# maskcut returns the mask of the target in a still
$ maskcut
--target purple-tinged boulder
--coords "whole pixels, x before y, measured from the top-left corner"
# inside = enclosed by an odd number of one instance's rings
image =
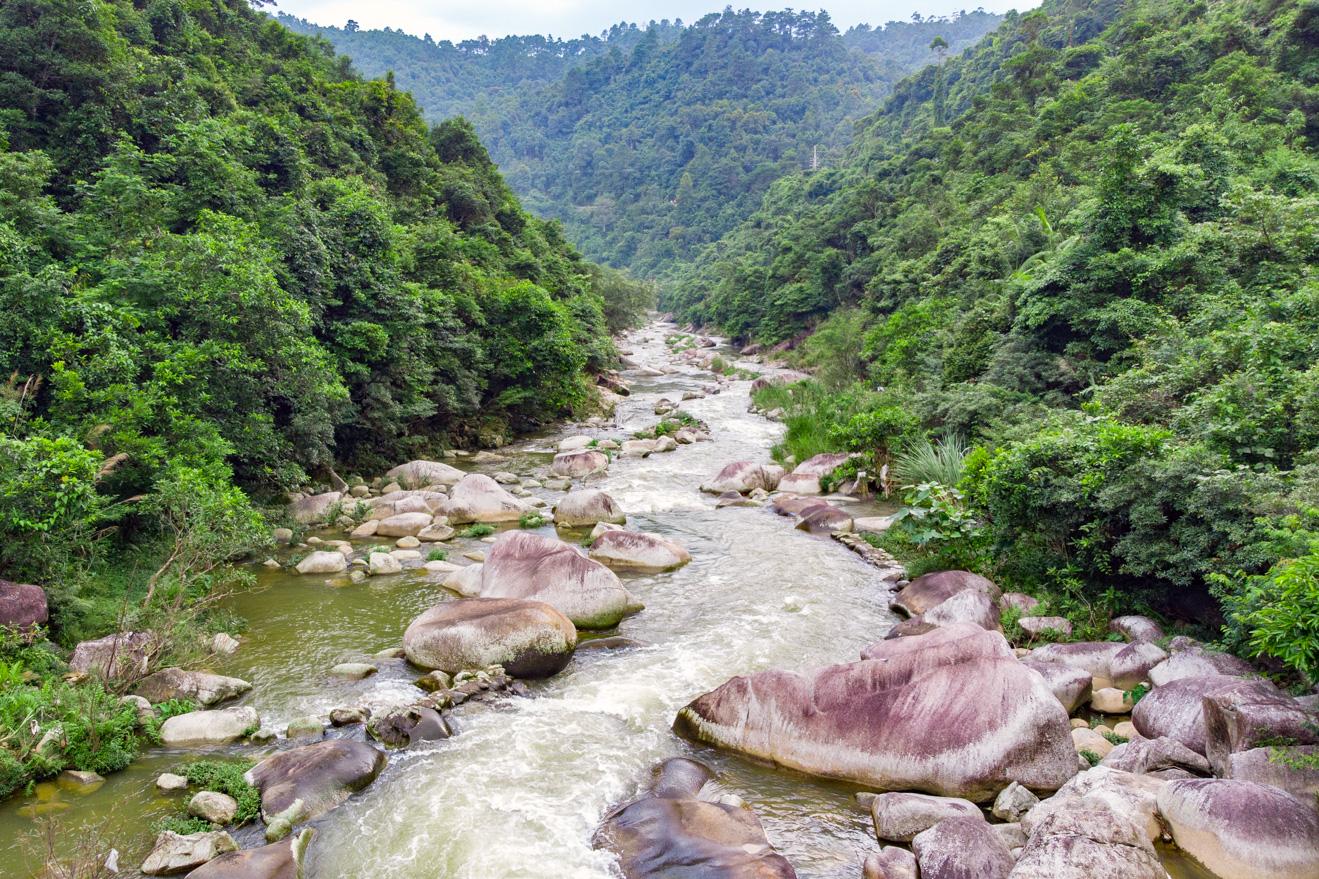
[[[742,495],[758,489],[768,492],[775,490],[783,476],[783,468],[773,465],[759,464],[747,461],[739,461],[727,465],[712,479],[701,486],[701,491],[713,494],[721,494],[728,491],[734,491]]]
[[[231,852],[220,856],[189,874],[187,879],[300,879],[306,851],[315,833],[314,829],[306,828],[296,835],[275,843],[252,849]]]
[[[1132,722],[1142,737],[1149,738],[1168,737],[1201,754],[1205,754],[1207,749],[1207,734],[1204,711],[1205,697],[1236,692],[1260,695],[1276,693],[1277,689],[1270,683],[1261,679],[1246,679],[1221,675],[1209,675],[1178,679],[1152,690],[1137,703],[1132,713]]]
[[[305,525],[319,523],[325,521],[331,512],[343,499],[344,495],[337,491],[333,491],[309,496],[303,495],[295,496],[290,505],[290,514],[296,522]]]
[[[567,617],[544,602],[520,599],[475,598],[444,602],[418,616],[408,627],[403,637],[403,646],[409,661],[423,669],[444,671],[449,674],[496,665],[503,666],[507,673],[519,678],[548,677],[562,670],[571,659],[576,643],[576,629]]]
[[[915,856],[909,850],[893,846],[886,846],[879,851],[868,855],[864,860],[862,879],[919,879],[919,869]]]
[[[172,667],[158,671],[139,681],[134,689],[135,693],[153,703],[158,703],[173,700],[191,700],[204,707],[209,707],[238,697],[251,690],[251,684],[241,679],[199,671],[188,671]]]
[[[1164,637],[1164,633],[1160,626],[1148,617],[1139,615],[1128,615],[1112,619],[1109,624],[1110,631],[1121,635],[1131,642],[1140,641],[1158,641]]]
[[[1042,662],[1060,662],[1085,671],[1092,676],[1094,690],[1109,688],[1130,689],[1147,679],[1149,669],[1168,655],[1154,644],[1147,642],[1124,643],[1118,642],[1070,642],[1044,645],[1032,651],[1031,658]]]
[[[820,481],[822,477],[826,477],[851,457],[848,453],[823,453],[815,456],[797,465],[792,472],[784,476],[779,482],[778,490],[806,495],[820,494],[823,490]]]
[[[699,762],[674,757],[656,766],[654,783],[646,794],[610,813],[597,834],[594,845],[616,853],[624,879],[787,879],[796,879],[795,871],[771,846],[755,813],[742,805],[721,801],[710,784],[714,774]]]
[[[984,820],[983,814],[977,805],[965,799],[904,792],[891,792],[876,794],[871,801],[871,815],[876,837],[882,842],[909,842],[918,834],[934,826],[944,819],[955,817],[971,817]]]
[[[268,826],[267,838],[283,838],[295,825],[314,820],[338,807],[354,793],[370,785],[387,764],[385,754],[365,743],[341,739],[332,739],[281,751],[265,759],[246,773],[245,780],[260,791],[262,817]]]
[[[480,596],[490,598],[516,598],[543,601],[560,611],[579,628],[590,629],[613,628],[626,615],[642,608],[641,603],[627,591],[614,573],[602,564],[586,557],[577,548],[556,539],[523,531],[514,531],[502,535],[492,547],[481,570]]]
[[[396,482],[405,488],[418,488],[431,485],[440,485],[449,486],[457,484],[466,476],[464,472],[445,463],[425,460],[414,460],[393,468],[384,475],[388,482]]]
[[[782,671],[767,671],[735,678],[681,709],[674,728],[685,737],[814,775],[850,781],[880,790],[910,790],[987,802],[1012,780],[1038,791],[1053,791],[1078,771],[1067,715],[1040,676],[1020,664],[1002,635],[964,625],[868,646],[863,661],[829,667],[806,675]]]
[[[46,625],[49,617],[47,597],[44,590],[39,586],[16,583],[8,580],[0,579],[0,628],[7,628],[29,631],[36,627]]]
[[[1124,879],[1167,879],[1167,874],[1146,832],[1139,822],[1091,799],[1069,799],[1059,808],[1054,808],[1032,826],[1027,842],[1010,874],[1010,879],[1095,879],[1099,877],[1120,877]]]
[[[555,476],[572,479],[580,479],[607,470],[610,462],[608,457],[605,453],[591,449],[583,449],[575,451],[562,452],[555,455],[551,465],[551,471]]]
[[[1089,672],[1064,663],[1038,659],[1033,653],[1022,660],[1023,665],[1040,674],[1069,715],[1084,703],[1088,702],[1092,692],[1092,677]]]
[[[1166,737],[1148,738],[1138,736],[1125,743],[1120,744],[1104,757],[1099,765],[1132,773],[1157,775],[1162,777],[1210,774],[1210,766],[1206,759],[1180,742]]]
[[[621,507],[613,497],[601,490],[579,490],[568,492],[555,506],[553,514],[555,524],[568,528],[589,527],[601,522],[620,525],[626,522],[626,515]]]
[[[795,527],[801,530],[818,533],[841,531],[845,532],[853,530],[853,518],[843,510],[833,505],[823,501],[819,502],[804,509]]]
[[[1319,716],[1303,708],[1296,700],[1276,689],[1260,687],[1230,689],[1206,694],[1203,699],[1206,749],[1205,754],[1216,775],[1227,776],[1232,754],[1279,742],[1295,745],[1319,745]]]
[[[1007,879],[1016,860],[1000,837],[981,816],[948,818],[919,834],[911,842],[917,860],[921,879]]]
[[[686,549],[674,541],[655,535],[638,532],[617,530],[604,532],[590,546],[588,556],[614,570],[625,570],[645,572],[658,572],[676,569],[691,561],[691,557]]]
[[[1001,606],[1006,610],[1010,608],[1017,609],[1023,613],[1027,613],[1039,606],[1039,601],[1030,595],[1018,592],[1009,592],[1002,595],[1000,602]]]
[[[1319,746],[1275,746],[1255,748],[1230,754],[1224,771],[1220,773],[1221,777],[1267,785],[1282,789],[1304,802],[1315,802],[1319,792]]]
[[[769,505],[774,512],[782,516],[799,517],[807,510],[819,505],[822,501],[817,497],[802,496],[793,494],[779,494],[774,496]]]
[[[973,590],[987,594],[995,603],[1001,596],[1001,592],[993,582],[982,576],[964,571],[943,571],[922,575],[903,588],[894,599],[893,607],[913,617],[932,609],[962,591]]]
[[[1167,782],[1158,797],[1158,806],[1178,846],[1220,879],[1313,879],[1319,875],[1319,812],[1276,787],[1227,779],[1193,779]]]
[[[1021,820],[1023,830],[1029,835],[1040,822],[1053,812],[1068,807],[1078,801],[1087,808],[1105,808],[1136,823],[1151,843],[1161,836],[1161,828],[1157,816],[1156,797],[1167,781],[1153,776],[1131,773],[1104,766],[1096,766],[1073,777],[1052,796],[1033,808]]]
[[[1219,675],[1239,677],[1255,673],[1255,669],[1247,662],[1230,654],[1207,650],[1194,643],[1179,649],[1174,649],[1169,657],[1150,669],[1148,678],[1155,688],[1161,687],[1183,678]]]

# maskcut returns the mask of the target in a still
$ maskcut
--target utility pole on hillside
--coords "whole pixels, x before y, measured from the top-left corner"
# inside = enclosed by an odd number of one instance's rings
[[[811,164],[811,171],[813,172],[817,171],[819,167],[818,148],[818,143],[813,148]]]

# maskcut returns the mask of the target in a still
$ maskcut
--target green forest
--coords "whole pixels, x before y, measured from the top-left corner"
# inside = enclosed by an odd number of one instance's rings
[[[815,382],[766,397],[790,410],[787,450],[798,457],[848,447],[874,455],[871,472],[916,452],[954,459],[920,495],[924,516],[887,540],[916,542],[929,567],[970,565],[1008,583],[1048,590],[1081,614],[1146,606],[1211,619],[1210,592],[1227,612],[1226,643],[1319,678],[1319,284],[1313,271],[1319,254],[1319,6],[1309,0],[1216,4],[1179,0],[1047,1],[1037,11],[1015,15],[967,54],[905,80],[880,110],[864,120],[843,164],[778,180],[754,215],[684,269],[664,301],[685,320],[714,325],[743,340],[794,345],[799,363],[815,368]]]
[[[588,257],[646,278],[668,277],[680,263],[751,215],[772,182],[811,165],[814,158],[831,165],[849,138],[852,122],[871,109],[904,75],[973,44],[1002,19],[981,10],[953,17],[855,27],[840,33],[826,12],[758,12],[729,9],[688,24],[667,21],[609,29],[601,37],[551,42],[539,37],[436,44],[395,31],[318,27],[287,17],[280,19],[296,29],[324,37],[370,76],[393,71],[400,85],[412,92],[433,121],[459,114],[470,120],[515,191],[533,213],[561,220],[569,237]]]

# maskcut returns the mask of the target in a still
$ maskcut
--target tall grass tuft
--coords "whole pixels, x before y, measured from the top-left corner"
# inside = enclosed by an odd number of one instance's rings
[[[956,486],[964,474],[966,457],[970,448],[959,436],[951,435],[936,443],[924,438],[914,442],[895,457],[893,468],[894,474],[900,484],[907,487],[930,483],[937,483],[951,487]]]

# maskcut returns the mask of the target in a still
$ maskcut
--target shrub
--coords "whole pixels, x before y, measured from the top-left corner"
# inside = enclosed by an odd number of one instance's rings
[[[199,760],[185,765],[181,772],[192,787],[222,793],[231,797],[239,804],[233,824],[241,825],[253,820],[260,814],[260,792],[244,779],[244,774],[256,764],[248,761]]]
[[[519,527],[525,529],[532,529],[539,528],[547,524],[548,520],[538,512],[526,512],[519,519]]]
[[[957,486],[964,474],[965,462],[969,451],[965,443],[960,437],[953,435],[935,443],[926,438],[922,438],[908,445],[895,457],[892,469],[898,483],[904,487],[910,487],[926,483],[937,483],[946,486]]]
[[[447,559],[448,553],[446,550],[436,548],[429,551],[426,557],[427,561],[443,561]]]
[[[458,536],[465,538],[481,538],[495,533],[495,528],[489,524],[479,523],[465,528]]]

